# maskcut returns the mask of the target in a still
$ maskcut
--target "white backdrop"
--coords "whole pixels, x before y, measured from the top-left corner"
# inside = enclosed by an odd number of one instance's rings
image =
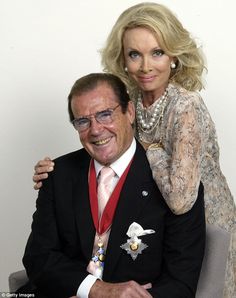
[[[34,210],[37,192],[32,189],[33,184],[31,179],[35,162],[46,155],[54,157],[77,149],[80,145],[77,135],[68,121],[66,97],[72,85],[77,78],[90,72],[101,71],[99,50],[102,46],[113,24],[124,9],[141,1],[123,0],[118,1],[104,0],[97,1],[61,0],[0,0],[0,166],[0,230],[1,234],[0,292],[8,290],[7,280],[9,273],[22,268],[21,259],[30,229],[31,217]],[[236,186],[234,182],[234,167],[236,163],[236,141],[235,132],[236,128],[235,78],[236,61],[235,16],[236,2],[232,0],[199,1],[187,0],[168,0],[159,2],[165,4],[174,11],[188,30],[201,41],[208,60],[208,71],[206,89],[202,94],[216,125],[221,151],[221,167],[236,198]]]

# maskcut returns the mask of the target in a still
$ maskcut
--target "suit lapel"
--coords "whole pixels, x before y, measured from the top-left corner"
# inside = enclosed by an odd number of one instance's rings
[[[147,161],[145,153],[138,143],[137,146],[136,152],[134,158],[122,190],[115,214],[112,226],[108,244],[103,279],[107,280],[111,279],[112,274],[119,259],[122,250],[119,246],[127,241],[128,237],[126,234],[129,226],[133,221],[138,221],[139,215],[143,209],[145,205],[149,203],[149,193],[148,188],[152,179],[149,165]]]
[[[90,159],[89,159],[80,164],[78,172],[76,174],[76,179],[74,180],[73,187],[74,210],[77,225],[78,235],[82,252],[86,257],[90,261],[92,252],[94,240],[95,232],[91,211],[89,198],[88,183],[88,175],[89,165]]]

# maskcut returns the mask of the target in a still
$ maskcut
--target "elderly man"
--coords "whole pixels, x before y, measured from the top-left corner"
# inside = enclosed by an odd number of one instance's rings
[[[47,297],[68,298],[72,296],[95,298],[130,297],[144,298],[153,297],[161,298],[194,297],[204,252],[205,236],[205,227],[203,189],[200,184],[197,202],[188,213],[178,216],[171,213],[153,179],[144,149],[134,138],[133,126],[135,118],[134,106],[130,100],[124,84],[114,75],[98,73],[85,76],[76,81],[68,97],[68,108],[71,121],[78,132],[83,149],[65,155],[55,159],[55,168],[40,190],[37,202],[37,209],[33,216],[32,231],[27,244],[23,261],[30,281],[22,290],[35,293],[35,297]]]

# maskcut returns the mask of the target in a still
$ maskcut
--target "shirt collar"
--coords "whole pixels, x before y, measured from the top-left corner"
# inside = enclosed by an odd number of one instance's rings
[[[133,137],[133,140],[130,146],[120,158],[110,165],[110,166],[119,178],[121,177],[126,168],[133,157],[136,149],[136,141]],[[94,164],[96,173],[96,177],[97,177],[100,171],[104,166],[95,160],[94,159]]]

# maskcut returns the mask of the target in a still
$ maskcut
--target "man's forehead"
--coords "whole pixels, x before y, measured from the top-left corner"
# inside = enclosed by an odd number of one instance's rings
[[[119,101],[112,88],[108,86],[100,85],[95,88],[94,89],[82,94],[73,96],[72,99],[71,106],[75,117],[79,117],[82,115],[88,115],[96,113],[107,109],[112,108],[117,104],[119,103]]]
[[[78,94],[76,94],[71,98],[73,99],[77,99],[79,100],[81,98],[100,98],[101,100],[103,99],[107,101],[111,100],[112,101],[118,101],[117,95],[116,95],[114,90],[110,85],[105,82],[99,82],[94,88],[87,90],[84,91]]]

